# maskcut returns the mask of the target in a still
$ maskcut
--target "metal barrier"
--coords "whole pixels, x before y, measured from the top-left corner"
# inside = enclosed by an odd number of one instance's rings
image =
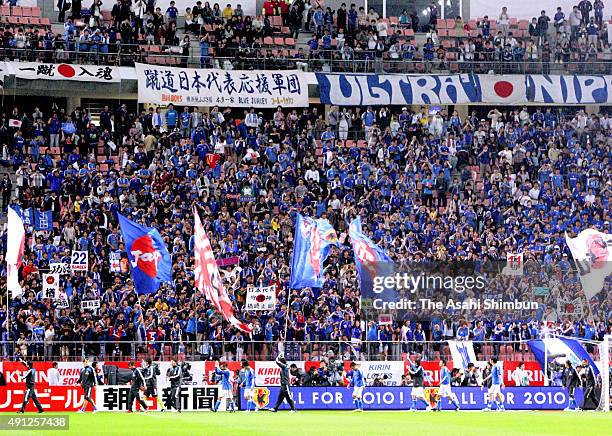
[[[418,73],[488,73],[492,71],[497,74],[558,74],[567,73],[612,74],[612,60],[577,61],[573,60],[563,63],[556,63],[552,57],[549,63],[541,60],[530,60],[506,62],[495,60],[457,60],[435,59],[431,60],[415,59],[390,59],[386,53],[384,57],[377,57],[375,52],[360,52],[345,59],[340,52],[333,50],[317,50],[310,52],[305,51],[303,59],[279,54],[277,49],[269,55],[262,56],[258,54],[236,51],[235,56],[225,57],[203,55],[191,47],[185,52],[161,52],[148,52],[145,45],[116,43],[105,45],[105,50],[99,49],[91,51],[71,50],[41,50],[6,48],[0,48],[0,57],[25,61],[131,66],[135,63],[143,63],[185,67],[260,70],[276,70],[299,69],[307,71],[370,73],[400,73],[405,74]]]
[[[424,360],[437,360],[442,357],[452,359],[447,341],[415,341],[409,342],[387,341],[293,341],[287,342],[245,341],[241,342],[196,340],[175,342],[165,341],[140,342],[118,341],[76,342],[56,342],[49,344],[34,341],[0,342],[3,355],[12,358],[26,355],[32,360],[80,360],[85,357],[93,357],[105,361],[118,361],[136,359],[148,356],[156,360],[168,360],[172,358],[191,361],[210,360],[238,360],[245,359],[263,361],[274,360],[282,349],[289,360],[302,361],[319,360],[323,358],[347,360],[390,361],[402,360],[407,354],[421,355]],[[535,360],[525,341],[473,342],[476,356],[483,361],[496,356],[503,360]]]

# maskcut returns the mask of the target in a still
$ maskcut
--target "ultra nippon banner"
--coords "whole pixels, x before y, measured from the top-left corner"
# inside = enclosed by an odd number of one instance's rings
[[[504,405],[507,410],[562,410],[567,407],[569,399],[567,389],[556,387],[513,387],[503,389]],[[297,387],[291,389],[298,410],[350,410],[354,409],[352,390],[345,387]],[[366,387],[363,392],[364,410],[409,410],[412,404],[411,387]],[[485,406],[485,400],[488,393],[479,387],[464,387],[452,389],[458,398],[462,410],[482,410]],[[263,408],[275,403],[279,393],[280,387],[256,387],[256,400],[258,407]],[[575,397],[578,404],[582,404],[583,398],[582,388],[576,390]],[[442,409],[453,410],[447,399],[442,399]],[[241,395],[241,408],[245,409],[246,405],[243,395]],[[287,404],[283,402],[280,409],[288,409]],[[424,404],[420,403],[418,409],[425,409]]]
[[[467,74],[445,75],[355,74],[338,74],[316,73],[320,94],[321,103],[345,106],[352,105],[400,105],[423,104],[459,104],[482,103],[515,105],[529,102],[555,104],[601,104],[612,103],[612,75],[485,75]]]
[[[219,69],[195,69],[136,64],[136,70],[138,79],[138,100],[142,103],[187,105],[192,106],[257,107],[308,107],[308,84],[303,72],[297,70],[281,71],[227,71]]]

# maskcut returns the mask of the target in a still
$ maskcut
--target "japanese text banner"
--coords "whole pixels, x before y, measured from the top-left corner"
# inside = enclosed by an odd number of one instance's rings
[[[138,99],[140,103],[168,104],[172,103],[181,105],[200,106],[249,107],[307,107],[308,103],[308,85],[304,73],[296,70],[282,71],[227,71],[219,69],[192,69],[136,64],[136,71],[138,79]]]
[[[80,81],[104,83],[117,83],[121,80],[118,67],[89,65],[70,64],[59,64],[32,62],[10,62],[10,69],[16,78],[34,80],[38,79],[47,80],[59,80]]]

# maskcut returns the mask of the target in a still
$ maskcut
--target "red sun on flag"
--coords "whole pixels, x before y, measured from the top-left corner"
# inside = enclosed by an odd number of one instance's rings
[[[55,278],[51,275],[49,276],[47,276],[46,280],[47,284],[51,285],[54,284],[55,280]]]
[[[256,301],[260,303],[264,302],[266,298],[263,294],[260,294],[256,296]]]
[[[71,78],[75,76],[76,72],[74,68],[70,65],[66,64],[60,64],[57,69],[58,73],[62,76],[67,78]]]
[[[506,98],[510,96],[513,92],[514,88],[513,84],[507,81],[498,81],[494,86],[494,90],[497,95],[503,98]]]

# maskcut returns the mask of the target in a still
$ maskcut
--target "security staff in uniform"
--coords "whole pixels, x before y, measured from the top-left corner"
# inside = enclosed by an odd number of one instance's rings
[[[290,388],[290,375],[289,366],[287,362],[282,353],[280,353],[275,362],[281,369],[280,373],[280,377],[281,387],[276,404],[273,408],[269,409],[272,412],[277,412],[284,399],[286,399],[291,408],[291,412],[296,412],[295,402],[294,402]]]
[[[134,400],[138,401],[141,407],[141,410],[146,411],[147,407],[146,403],[141,399],[140,394],[140,390],[145,387],[145,379],[140,368],[136,368],[134,362],[130,360],[128,367],[132,370],[130,390],[128,396],[128,405],[127,412],[131,413],[132,411]]]
[[[37,397],[35,390],[36,370],[33,366],[31,361],[21,361],[27,366],[28,370],[24,376],[22,377],[22,381],[25,381],[26,390],[24,399],[20,411],[17,413],[24,413],[27,405],[30,399],[33,401],[38,410],[38,413],[43,413],[43,408]]]
[[[575,390],[580,384],[580,378],[575,368],[574,368],[568,359],[565,363],[565,368],[563,374],[563,379],[564,385],[568,390],[569,401],[568,405],[565,410],[567,411],[572,410],[579,410],[575,398]]]
[[[167,374],[167,378],[170,383],[171,390],[171,394],[166,407],[169,411],[173,407],[177,412],[181,413],[180,390],[182,382],[182,370],[175,359],[171,359],[171,368],[169,368]]]
[[[599,405],[599,399],[595,392],[596,384],[596,378],[593,369],[589,363],[585,358],[582,362],[583,371],[582,372],[582,377],[584,388],[584,397],[582,407],[583,411],[586,409],[587,401],[590,399],[596,409]]]

